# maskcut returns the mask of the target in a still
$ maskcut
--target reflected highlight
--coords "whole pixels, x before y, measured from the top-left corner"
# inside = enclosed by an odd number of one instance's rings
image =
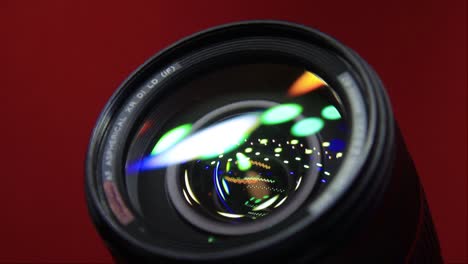
[[[321,112],[322,117],[329,120],[336,120],[341,119],[341,116],[339,112],[336,108],[336,107],[332,105],[329,105],[325,107]]]
[[[143,170],[154,169],[161,168],[200,158],[205,159],[216,157],[222,153],[226,153],[231,151],[236,148],[239,143],[244,141],[258,125],[258,114],[245,114],[240,116],[232,118],[212,126],[199,131],[159,154],[145,158],[140,167]]]
[[[190,196],[196,203],[200,204],[200,203],[196,197],[195,196],[191,188],[188,178],[188,173],[186,169],[185,172],[185,182],[186,188]]]
[[[163,135],[156,144],[151,153],[151,155],[155,155],[160,153],[174,145],[179,142],[190,133],[192,126],[191,124],[186,124],[179,126],[170,130]]]
[[[314,117],[310,117],[302,120],[293,125],[291,129],[291,134],[298,137],[304,137],[312,135],[318,132],[322,129],[324,125],[324,121],[322,119]]]
[[[250,169],[252,165],[249,158],[247,156],[240,152],[239,151],[236,155],[237,161],[237,165],[240,171],[246,171]]]
[[[257,211],[265,209],[272,205],[279,197],[279,195],[277,195],[272,198],[271,198],[268,200],[257,206],[252,209],[253,211]]]
[[[262,124],[267,125],[274,125],[287,122],[292,120],[297,117],[302,113],[303,107],[298,104],[294,104],[283,104],[270,108],[263,113],[260,118]]]
[[[321,87],[322,86],[326,85],[326,82],[324,81],[316,75],[315,75],[308,71],[306,71],[291,85],[288,91],[288,96],[292,97],[296,97],[310,92],[315,90]]]

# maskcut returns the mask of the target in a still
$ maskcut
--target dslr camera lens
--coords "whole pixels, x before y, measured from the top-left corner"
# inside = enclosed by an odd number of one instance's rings
[[[86,165],[86,192],[89,211],[97,229],[117,262],[130,263],[265,263],[271,260],[292,263],[442,263],[437,237],[416,171],[393,118],[390,104],[378,76],[356,53],[330,37],[313,29],[289,23],[270,21],[247,21],[209,29],[178,42],[151,58],[123,83],[108,102],[98,120],[90,141]]]

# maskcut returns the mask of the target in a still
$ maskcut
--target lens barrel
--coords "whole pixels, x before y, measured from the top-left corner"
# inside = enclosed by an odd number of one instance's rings
[[[413,162],[394,119],[389,101],[381,82],[369,65],[352,50],[325,34],[304,26],[279,21],[246,21],[213,28],[183,39],[151,58],[125,80],[106,105],[95,126],[87,153],[85,186],[88,208],[94,224],[117,262],[128,263],[252,263],[256,262],[319,263],[442,263],[438,241],[424,194]]]

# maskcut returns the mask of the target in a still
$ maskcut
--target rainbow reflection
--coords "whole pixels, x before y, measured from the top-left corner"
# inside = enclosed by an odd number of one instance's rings
[[[206,159],[210,158],[232,151],[251,134],[259,124],[259,114],[253,113],[251,114],[246,114],[232,118],[207,128],[201,130],[187,137],[183,140],[158,154],[150,156],[143,160],[138,169],[144,170],[161,168],[189,161],[202,157]]]

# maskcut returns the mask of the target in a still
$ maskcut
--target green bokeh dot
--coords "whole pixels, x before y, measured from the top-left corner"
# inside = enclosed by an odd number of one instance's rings
[[[250,160],[247,156],[240,152],[239,151],[236,155],[238,168],[242,171],[246,171],[250,169],[252,165],[251,164]]]
[[[323,108],[321,113],[323,118],[330,120],[337,120],[341,118],[341,116],[338,110],[332,105],[330,105]]]
[[[309,117],[311,118],[306,118],[298,122],[292,126],[291,130],[291,134],[298,137],[304,137],[312,135],[318,132],[322,129],[324,125],[324,121],[322,119],[315,117]]]
[[[281,104],[268,109],[261,115],[260,119],[262,124],[267,125],[274,125],[286,122],[292,120],[301,114],[302,110],[303,110],[301,105],[295,104]]]

